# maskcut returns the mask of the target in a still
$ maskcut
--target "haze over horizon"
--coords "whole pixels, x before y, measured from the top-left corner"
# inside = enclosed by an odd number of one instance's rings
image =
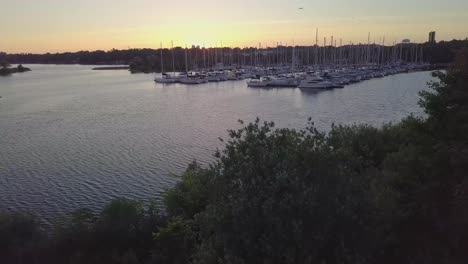
[[[136,48],[158,48],[161,41],[164,47],[170,47],[171,39],[176,46],[197,45],[208,47],[219,46],[258,46],[258,42],[265,46],[275,46],[278,41],[284,44],[310,45],[315,44],[315,29],[319,28],[319,44],[322,45],[324,36],[329,42],[332,35],[339,45],[340,38],[345,43],[367,43],[367,33],[371,32],[371,42],[381,43],[384,36],[387,44],[407,38],[414,42],[425,42],[429,31],[437,31],[436,40],[465,39],[468,35],[468,0],[449,0],[444,2],[433,0],[396,0],[392,1],[350,0],[310,1],[302,0],[284,1],[278,0],[238,1],[222,2],[211,0],[190,1],[186,0],[163,1],[137,0],[133,1],[113,0],[102,0],[98,2],[90,0],[73,1],[65,0],[20,0],[12,1],[0,0],[2,19],[0,25],[0,51],[11,53],[38,53],[89,50],[102,50]]]

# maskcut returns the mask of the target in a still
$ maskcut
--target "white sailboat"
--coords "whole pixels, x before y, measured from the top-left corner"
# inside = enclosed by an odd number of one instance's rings
[[[313,76],[310,76],[300,82],[298,88],[302,89],[315,90],[324,90],[332,88],[334,85],[332,82],[326,81],[321,77],[317,75]]]
[[[317,82],[311,82],[307,80],[303,80],[299,85],[298,88],[302,89],[315,90],[324,90],[332,88],[335,86],[332,82],[327,81]]]
[[[249,87],[268,87],[272,80],[271,77],[267,76],[263,77],[259,78],[261,79],[252,79],[246,82]]]
[[[154,82],[155,81],[157,83],[174,83],[178,82],[177,78],[176,78],[165,73],[163,69],[163,55],[162,42],[160,45],[160,53],[161,71],[161,77],[159,78],[155,78]]]
[[[206,79],[202,78],[196,74],[191,74],[188,72],[189,68],[188,67],[188,62],[187,47],[186,45],[185,52],[185,65],[186,71],[185,76],[179,79],[179,82],[185,84],[199,84],[206,83],[207,81]]]

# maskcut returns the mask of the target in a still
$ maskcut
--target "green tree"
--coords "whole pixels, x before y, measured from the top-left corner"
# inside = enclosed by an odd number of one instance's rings
[[[45,235],[40,228],[37,220],[33,217],[29,215],[19,214],[0,214],[0,263],[34,263],[41,260],[41,252],[45,238]]]
[[[394,226],[395,242],[390,252],[389,262],[450,263],[464,263],[468,257],[466,246],[468,242],[467,220],[468,212],[468,143],[468,50],[463,50],[457,56],[457,60],[446,73],[435,72],[440,81],[431,83],[432,92],[421,92],[421,99],[420,104],[428,114],[428,118],[413,129],[416,134],[411,138],[416,140],[404,145],[400,145],[398,152],[390,155],[385,159],[384,174],[388,176],[394,189],[398,194],[398,210],[394,211],[397,217]]]
[[[220,154],[216,169],[212,200],[205,211],[196,217],[200,229],[201,243],[198,248],[195,259],[200,263],[340,263],[371,262],[375,249],[379,244],[378,236],[382,228],[377,226],[380,215],[379,204],[375,189],[379,187],[373,184],[372,173],[360,173],[351,169],[354,165],[352,160],[335,151],[330,144],[333,139],[311,127],[306,131],[299,131],[288,129],[275,129],[273,122],[261,124],[258,120],[237,131],[230,131],[230,138],[224,151]]]
[[[164,203],[166,210],[170,217],[181,216],[188,219],[192,219],[197,214],[203,211],[208,204],[210,199],[211,193],[213,189],[214,173],[213,169],[204,169],[195,161],[190,164],[185,172],[182,176],[181,181],[173,188],[167,191],[164,196]]]

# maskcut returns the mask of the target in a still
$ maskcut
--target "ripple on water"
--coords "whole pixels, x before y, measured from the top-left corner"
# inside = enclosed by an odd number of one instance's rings
[[[205,165],[214,160],[213,152],[222,146],[217,137],[227,138],[226,130],[239,128],[238,119],[253,121],[257,116],[264,120],[276,121],[277,125],[304,128],[307,123],[307,117],[311,116],[319,129],[329,129],[331,123],[346,124],[366,122],[379,126],[382,122],[397,121],[410,113],[423,114],[417,105],[418,93],[431,78],[429,73],[412,73],[377,79],[321,93],[310,93],[296,89],[252,89],[245,86],[245,81],[214,83],[198,86],[162,86],[154,83],[151,75],[130,75],[126,72],[94,72],[87,66],[52,66],[30,65],[33,70],[30,74],[7,81],[0,79],[2,98],[0,109],[0,210],[31,212],[38,214],[48,225],[75,209],[83,207],[98,210],[113,198],[124,197],[146,201],[152,198],[160,199],[163,191],[173,186],[179,179],[171,174],[181,174],[186,168],[187,164],[195,159]]]

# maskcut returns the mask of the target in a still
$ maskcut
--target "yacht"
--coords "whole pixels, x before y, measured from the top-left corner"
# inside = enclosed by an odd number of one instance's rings
[[[349,80],[350,83],[357,83],[361,81],[362,79],[360,75],[358,74],[348,74],[344,76],[345,78]]]
[[[315,90],[324,90],[333,88],[333,86],[335,86],[332,82],[326,81],[321,81],[319,82],[307,80],[304,80],[299,84],[298,88],[302,89]]]
[[[238,78],[235,73],[229,72],[227,75],[227,80],[234,81],[234,80],[238,80]]]
[[[268,87],[272,80],[271,77],[262,77],[259,79],[252,79],[246,82],[249,87]]]
[[[209,83],[210,82],[220,82],[221,80],[221,79],[216,73],[210,72],[206,75],[206,78]]]
[[[272,78],[268,85],[268,86],[275,87],[296,87],[299,85],[299,81],[295,78],[280,77],[278,78]]]
[[[179,81],[178,78],[169,75],[165,73],[162,73],[162,77],[160,78],[155,78],[154,82],[155,81],[157,83],[177,83]]]
[[[345,85],[349,84],[349,80],[348,80],[344,78],[334,78],[329,80],[329,82],[333,84],[329,87],[332,88],[344,88]]]
[[[179,81],[180,83],[185,84],[202,84],[207,82],[208,81],[199,77],[195,77],[187,76],[188,77],[181,78]]]
[[[199,73],[193,72],[189,72],[191,73],[184,73],[179,76],[179,80],[178,81],[183,84],[201,84],[206,83],[209,81],[198,74]]]
[[[163,54],[162,43],[160,45],[160,53],[161,71],[161,78],[156,78],[153,80],[157,83],[174,83],[178,82],[178,80],[175,76],[171,76],[164,72]],[[175,71],[175,67],[173,66],[173,72]],[[173,64],[174,66],[174,58],[173,60]]]
[[[319,82],[324,81],[324,78],[320,77],[322,76],[317,75],[314,75],[306,77],[306,81],[307,80],[311,82],[313,81],[314,82]]]

